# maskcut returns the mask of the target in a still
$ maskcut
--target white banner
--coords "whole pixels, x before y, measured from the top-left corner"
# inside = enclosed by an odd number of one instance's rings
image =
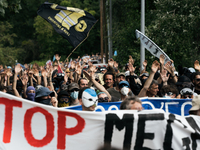
[[[136,38],[139,38],[143,46],[153,55],[158,58],[160,58],[160,56],[162,53],[165,57],[165,63],[166,63],[171,60],[167,54],[159,47],[150,39],[145,35],[141,32],[137,30],[135,31],[136,33]],[[172,64],[173,66],[175,65],[173,64]]]
[[[200,149],[200,127],[199,129],[200,121],[200,116],[192,116],[184,117],[173,114],[167,113],[160,109],[154,110],[145,110],[138,112],[136,111],[126,110],[96,112],[91,112],[70,110],[48,106],[22,99],[0,92],[0,150],[53,150],[57,149],[62,150],[66,149],[69,150],[95,150],[101,147],[105,144],[108,146],[120,149],[131,149],[140,150],[144,149],[163,150],[175,149],[173,150],[192,149]]]

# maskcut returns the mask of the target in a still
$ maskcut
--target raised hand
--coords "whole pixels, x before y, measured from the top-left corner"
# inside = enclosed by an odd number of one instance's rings
[[[114,60],[112,58],[108,61],[108,65],[111,67],[113,67],[114,63]]]
[[[144,60],[143,65],[146,69],[147,64],[147,60]]]
[[[50,103],[54,106],[52,107],[57,107],[58,103],[58,101],[56,97],[52,97]]]
[[[75,62],[73,61],[71,61],[71,67],[70,65],[71,69],[73,69],[75,68]]]
[[[41,73],[43,77],[46,77],[47,75],[47,73],[45,69],[43,69]]]
[[[39,72],[36,68],[34,71],[34,75],[37,77],[39,77]]]
[[[131,74],[132,73],[133,74],[136,68],[137,67],[133,67],[132,63],[129,63],[128,67]]]
[[[61,56],[58,55],[60,54],[55,54],[55,58],[58,62],[60,60]]]
[[[118,64],[115,60],[114,62],[114,67],[117,68],[118,68]]]
[[[134,60],[130,54],[129,56],[129,64],[130,62],[133,66],[134,65],[135,59]]]
[[[21,65],[19,64],[18,63],[15,67],[15,73],[17,73],[18,74],[22,69]]]
[[[77,74],[81,75],[81,72],[82,70],[80,65],[79,64],[76,68],[76,70],[75,70]]]
[[[89,67],[89,70],[94,73],[97,71],[96,67],[97,66],[93,65]]]
[[[155,73],[156,73],[160,65],[158,61],[156,59],[152,64],[151,71]]]
[[[28,76],[26,75],[24,75],[21,79],[23,85],[26,86],[28,82]]]
[[[173,71],[173,66],[172,66],[170,61],[168,61],[165,65],[164,67],[171,75]]]
[[[197,59],[194,63],[194,68],[199,71],[200,71],[200,67],[199,62]]]
[[[161,64],[161,65],[165,65],[164,64],[165,57],[162,53],[159,58],[159,60]]]
[[[33,70],[29,70],[28,74],[30,78],[31,77],[32,79],[34,72]]]
[[[160,76],[163,82],[167,82],[169,78],[170,74],[169,73],[167,77],[167,70],[163,69],[161,73],[160,72]]]

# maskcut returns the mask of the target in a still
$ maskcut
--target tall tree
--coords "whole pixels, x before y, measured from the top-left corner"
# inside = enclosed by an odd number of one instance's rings
[[[165,0],[159,1],[155,1],[156,10],[152,11],[152,15],[155,15],[154,19],[147,29],[147,35],[168,54],[171,59],[175,60],[175,65],[180,64],[184,66],[191,67],[196,59],[199,60],[200,58],[199,54],[200,50],[200,31],[199,27],[200,19],[200,14],[199,9],[200,5],[200,1],[194,0],[195,1],[181,0]]]

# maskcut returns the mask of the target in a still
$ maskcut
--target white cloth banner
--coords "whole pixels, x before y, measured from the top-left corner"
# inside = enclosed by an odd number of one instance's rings
[[[144,110],[139,112],[135,111],[127,110],[96,112],[77,111],[51,107],[22,99],[0,92],[0,150],[53,150],[57,149],[78,150],[95,150],[105,145],[121,149],[131,149],[140,150],[144,149],[163,150],[168,150],[172,149],[177,150],[188,149],[200,149],[200,116],[191,116],[185,117],[163,112],[165,111],[159,109],[155,110]]]
[[[153,55],[158,58],[160,58],[160,56],[162,53],[165,57],[165,63],[166,63],[171,60],[167,54],[159,47],[150,39],[145,35],[141,32],[137,30],[135,31],[136,33],[136,38],[139,38],[143,46]],[[173,63],[172,65],[174,65]]]

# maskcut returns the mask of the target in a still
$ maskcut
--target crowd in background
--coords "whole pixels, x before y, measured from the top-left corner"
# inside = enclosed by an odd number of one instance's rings
[[[55,54],[53,61],[47,61],[46,65],[42,66],[37,65],[36,63],[32,65],[18,63],[14,66],[4,66],[0,65],[0,78],[1,82],[0,91],[8,93],[32,101],[56,107],[65,107],[77,105],[82,105],[83,110],[93,111],[98,103],[99,102],[111,102],[122,101],[120,109],[133,109],[142,110],[141,102],[138,98],[143,97],[157,97],[187,99],[187,98],[191,99],[200,94],[200,67],[198,59],[195,61],[193,66],[189,68],[180,66],[180,64],[176,69],[172,60],[166,63],[164,55],[160,56],[159,61],[155,60],[151,65],[145,60],[143,63],[143,68],[139,70],[140,74],[136,74],[136,68],[134,65],[135,61],[130,55],[125,66],[121,69],[118,68],[118,63],[112,59],[108,60],[108,64],[101,65],[96,63],[101,61],[101,57],[97,54],[91,56],[87,55],[70,61],[60,62],[61,55]],[[149,72],[146,70],[148,64],[151,70]]]

